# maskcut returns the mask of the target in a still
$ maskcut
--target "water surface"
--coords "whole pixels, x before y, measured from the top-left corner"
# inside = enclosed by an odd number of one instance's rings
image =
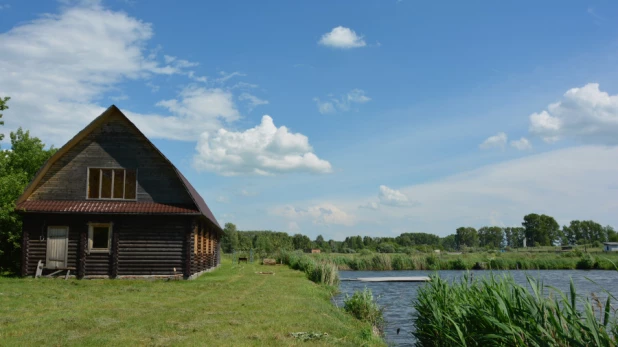
[[[378,297],[378,303],[385,308],[384,315],[386,321],[385,336],[389,345],[402,346],[412,346],[414,342],[412,335],[412,315],[414,311],[411,304],[416,297],[417,289],[425,283],[403,282],[369,282],[341,281],[340,292],[335,298],[335,304],[341,307],[346,294],[351,295],[356,290],[362,290],[366,287],[372,290],[373,294]],[[607,297],[600,288],[604,288],[618,298],[618,271],[588,270],[531,270],[529,271],[492,271],[496,274],[511,273],[516,281],[521,284],[527,284],[526,274],[542,280],[547,285],[551,285],[567,293],[569,292],[570,278],[573,279],[578,294],[588,296],[594,293],[603,299]],[[434,271],[340,271],[340,278],[377,277],[430,276]],[[466,272],[453,270],[447,271],[437,271],[442,278],[449,279],[459,278]],[[490,271],[470,271],[475,277],[489,275]],[[398,327],[400,330],[399,335],[395,334]]]

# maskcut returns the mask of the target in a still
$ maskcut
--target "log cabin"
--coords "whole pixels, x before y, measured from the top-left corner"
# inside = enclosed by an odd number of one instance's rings
[[[220,238],[223,231],[204,200],[182,174],[116,106],[112,105],[56,152],[42,167],[16,203],[16,211],[23,217],[21,274],[30,277],[42,268],[48,273],[60,270],[71,271],[79,278],[181,277],[191,279],[220,265]]]

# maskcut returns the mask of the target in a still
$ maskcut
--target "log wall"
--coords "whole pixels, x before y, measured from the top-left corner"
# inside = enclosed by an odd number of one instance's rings
[[[196,273],[207,270],[218,264],[216,250],[213,246],[217,244],[218,233],[208,231],[209,225],[204,218],[184,216],[120,216],[44,214],[25,214],[23,219],[24,249],[22,274],[28,276],[34,275],[39,260],[46,261],[47,226],[69,226],[68,266],[76,268],[78,278],[87,277],[148,276],[155,275],[162,276],[182,274],[187,278]],[[113,223],[110,252],[88,254],[87,249],[88,225],[90,223]]]

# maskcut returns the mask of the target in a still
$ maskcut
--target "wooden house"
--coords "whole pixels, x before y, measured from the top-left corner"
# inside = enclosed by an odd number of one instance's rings
[[[174,275],[192,278],[219,265],[221,228],[203,199],[180,172],[116,106],[112,105],[53,155],[44,165],[16,203],[16,210],[23,216],[22,276],[34,275],[40,260],[47,272],[57,269],[71,270],[79,278],[115,278]]]

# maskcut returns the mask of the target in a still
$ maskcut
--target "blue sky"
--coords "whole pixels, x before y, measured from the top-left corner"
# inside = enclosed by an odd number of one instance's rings
[[[241,229],[269,229],[339,239],[355,234],[390,236],[405,232],[429,232],[445,236],[460,226],[519,225],[523,215],[532,212],[552,214],[562,225],[573,219],[591,219],[618,227],[618,146],[618,49],[617,2],[446,2],[424,3],[409,1],[268,2],[181,2],[130,0],[38,2],[36,6],[22,1],[0,0],[0,94],[12,97],[3,132],[22,126],[58,148],[112,102],[122,109],[188,177],[204,197],[221,223],[233,222]]]

